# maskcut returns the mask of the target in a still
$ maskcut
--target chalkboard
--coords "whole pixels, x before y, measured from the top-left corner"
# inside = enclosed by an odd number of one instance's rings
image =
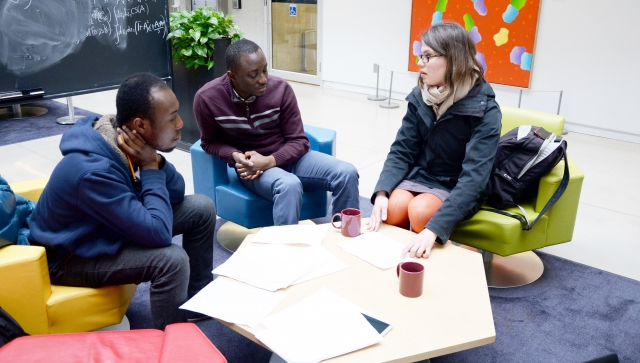
[[[169,31],[167,0],[0,0],[0,107],[24,102],[33,98],[46,99],[65,97],[116,88],[128,76],[137,72],[148,72],[165,79],[170,79],[172,72],[170,46],[166,38]]]

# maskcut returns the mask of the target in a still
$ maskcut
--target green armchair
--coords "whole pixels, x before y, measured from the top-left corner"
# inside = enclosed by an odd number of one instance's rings
[[[520,222],[516,219],[491,212],[481,210],[471,218],[460,222],[450,237],[451,240],[479,250],[483,255],[488,286],[496,287],[507,287],[520,286],[537,280],[542,274],[544,268],[541,260],[532,250],[570,241],[573,235],[579,200],[584,174],[568,156],[570,179],[567,189],[558,201],[536,224],[530,231],[524,231]],[[564,117],[557,115],[506,106],[502,106],[502,135],[520,125],[532,125],[541,126],[557,135],[561,135],[564,127]],[[560,161],[558,165],[540,180],[537,198],[520,203],[532,221],[536,217],[556,190],[561,182],[564,170],[564,161]],[[518,208],[505,209],[512,214],[521,214]]]

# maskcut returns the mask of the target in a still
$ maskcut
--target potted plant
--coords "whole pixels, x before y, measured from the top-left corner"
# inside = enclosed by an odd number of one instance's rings
[[[169,20],[170,32],[166,38],[171,41],[173,64],[173,78],[172,82],[173,90],[180,103],[180,114],[184,124],[182,131],[182,141],[178,148],[187,149],[194,142],[200,138],[199,130],[193,112],[193,99],[197,91],[206,83],[226,73],[225,52],[230,43],[241,38],[242,34],[232,19],[231,15],[225,15],[220,12],[213,11],[211,7],[203,7],[190,11],[183,11],[172,13]]]
[[[231,15],[225,15],[220,12],[213,11],[211,7],[202,7],[192,11],[183,11],[172,13],[170,17],[170,32],[166,38],[171,40],[173,61],[181,63],[188,68],[197,68],[205,65],[209,70],[215,65],[214,52],[216,48],[216,40],[222,39],[223,42],[232,42],[241,38],[242,34],[232,19]]]

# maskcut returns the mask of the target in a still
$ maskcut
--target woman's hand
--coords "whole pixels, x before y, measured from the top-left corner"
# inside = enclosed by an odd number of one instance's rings
[[[404,258],[409,251],[411,257],[417,257],[428,258],[437,237],[435,233],[426,228],[416,236],[414,238],[402,251],[401,258]]]
[[[378,191],[372,211],[371,217],[367,223],[368,231],[377,231],[382,221],[386,221],[387,217],[388,203],[388,198],[385,191]]]

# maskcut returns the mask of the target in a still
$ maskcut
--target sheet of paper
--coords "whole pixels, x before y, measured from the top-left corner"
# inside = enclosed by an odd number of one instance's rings
[[[346,263],[343,262],[328,251],[328,250],[321,246],[307,247],[314,250],[313,254],[314,253],[325,257],[327,261],[321,266],[311,271],[305,275],[301,277],[292,283],[292,285],[304,282],[336,272],[343,270],[349,267]]]
[[[299,363],[316,362],[349,353],[377,343],[383,338],[378,333],[367,321],[354,304],[342,298],[326,288],[322,288],[303,300],[288,308],[264,319],[261,324],[267,328],[257,333],[256,337],[282,358],[291,363]]]
[[[289,286],[301,277],[323,265],[327,262],[326,256],[321,255],[306,247],[297,247],[282,245],[274,245],[270,244],[265,246],[250,245],[237,251],[224,263],[213,270],[214,274],[222,275],[269,291],[275,291]]]
[[[243,283],[222,278],[218,278],[209,284],[179,308],[197,312],[232,323],[246,325],[253,328],[261,322],[280,302],[285,297],[280,293],[269,292]]]
[[[253,237],[252,242],[257,243],[288,244],[305,244],[313,246],[321,244],[326,236],[328,225],[290,225],[286,226],[280,226],[264,227]]]
[[[398,266],[396,265],[405,259],[400,256],[405,245],[378,232],[368,232],[357,237],[348,239],[337,244],[337,246],[367,262],[381,269],[387,269]]]

